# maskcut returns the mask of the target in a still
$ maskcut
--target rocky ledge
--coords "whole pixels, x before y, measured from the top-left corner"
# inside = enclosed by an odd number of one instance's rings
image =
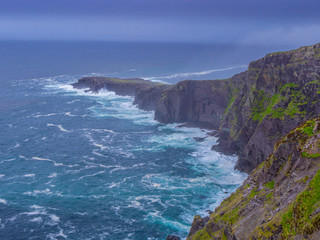
[[[72,84],[73,87],[79,89],[86,89],[86,91],[91,91],[96,93],[102,89],[106,89],[114,92],[119,95],[126,96],[135,96],[134,104],[138,105],[139,108],[145,110],[155,110],[157,104],[159,100],[162,96],[164,91],[171,87],[170,85],[158,83],[156,83],[139,78],[131,78],[125,79],[106,77],[84,77],[80,79],[79,78],[78,82]]]
[[[163,123],[170,123],[174,122],[218,130],[219,144],[213,147],[215,150],[238,155],[237,169],[251,174],[241,187],[221,204],[209,217],[203,218],[195,216],[188,239],[304,239],[320,239],[320,166],[320,78],[320,43],[286,52],[271,53],[260,59],[250,63],[248,70],[225,80],[192,81],[188,80],[172,85],[154,83],[140,79],[126,79],[95,77],[82,78],[72,86],[79,88],[86,88],[95,92],[103,88],[114,91],[118,94],[135,96],[134,103],[144,110],[155,110],[155,119]]]
[[[190,233],[187,240],[198,240],[221,239],[239,240],[256,239],[320,239],[320,117],[304,123],[279,140],[275,145],[271,154],[263,163],[256,167],[248,178],[236,192],[222,202],[218,208],[206,219],[199,216],[195,216]]]
[[[268,54],[263,58],[250,63],[248,70],[225,80],[209,80],[205,81],[193,80],[186,80],[173,85],[155,83],[138,78],[130,79],[125,79],[102,77],[85,77],[72,85],[77,88],[88,88],[95,93],[104,87],[121,95],[128,95],[135,96],[134,102],[141,109],[155,111],[155,119],[163,123],[187,123],[188,125],[211,129],[219,130],[219,144],[213,147],[217,151],[238,155],[239,159],[236,165],[236,169],[249,173],[267,157],[271,154],[275,142],[288,133],[295,127],[304,121],[320,115],[320,44],[300,48],[296,50]]]

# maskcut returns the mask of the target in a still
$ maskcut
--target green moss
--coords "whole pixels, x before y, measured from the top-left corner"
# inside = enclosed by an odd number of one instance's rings
[[[249,196],[248,194],[249,199],[253,199],[259,192],[259,190],[258,192],[256,187],[250,192]]]
[[[271,181],[263,185],[265,186],[265,187],[270,189],[273,190],[274,188],[274,181]]]
[[[312,234],[312,232],[319,228],[319,219],[320,215],[319,213],[315,216],[311,217],[313,212],[317,209],[320,199],[320,171],[319,169],[314,177],[310,182],[308,188],[297,196],[296,200],[290,205],[288,209],[285,213],[282,218],[281,224],[283,228],[283,237],[288,238],[297,234]]]
[[[211,240],[212,238],[212,237],[208,232],[206,229],[207,228],[204,228],[200,230],[196,232],[196,233],[192,238],[192,240]]]
[[[224,234],[224,231],[222,234],[221,240],[228,240],[227,236]]]
[[[320,153],[312,154],[310,154],[304,151],[304,153],[303,151],[301,155],[306,158],[315,158],[320,157]]]
[[[239,207],[233,209],[229,212],[224,214],[221,219],[222,221],[227,222],[230,224],[234,224],[239,218]]]
[[[289,83],[284,85],[280,88],[279,93],[272,95],[274,96],[269,96],[261,90],[255,92],[255,98],[251,106],[252,115],[252,119],[260,122],[266,117],[274,118],[279,119],[284,119],[285,116],[289,116],[290,118],[294,118],[299,115],[304,116],[307,111],[301,110],[302,106],[308,104],[307,98],[298,87],[298,85],[293,83]],[[280,106],[282,102],[285,103],[285,108],[281,107]]]
[[[168,97],[167,93],[163,92],[165,93],[162,93],[162,95],[161,100],[165,101],[166,99],[167,101]]]
[[[228,103],[228,105],[226,109],[225,110],[225,114],[226,114],[228,113],[230,108],[234,102],[236,98],[238,95],[239,90],[238,88],[234,88],[232,92],[232,95]]]
[[[313,130],[315,126],[315,121],[313,120],[309,120],[311,121],[307,121],[305,125],[303,126],[302,131],[307,134],[309,135],[307,136],[312,136],[314,135]]]

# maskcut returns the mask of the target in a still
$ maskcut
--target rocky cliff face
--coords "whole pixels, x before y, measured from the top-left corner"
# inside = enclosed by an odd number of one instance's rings
[[[196,125],[209,128],[219,128],[220,122],[227,106],[230,95],[228,88],[227,82],[218,80],[212,81],[189,81],[180,82],[164,92],[155,110],[155,119],[164,123],[171,123],[175,122],[182,123],[187,122]]]
[[[119,95],[131,96],[135,96],[134,104],[138,105],[138,107],[144,110],[155,110],[157,104],[159,100],[162,96],[163,91],[171,87],[169,86],[171,85],[156,83],[138,78],[122,79],[118,78],[102,77],[85,77],[78,80],[78,82],[72,84],[73,88],[83,89],[87,89],[88,91],[97,92],[104,88],[114,92]]]
[[[217,147],[223,149],[228,149],[240,155],[236,168],[242,171],[249,172],[271,154],[273,146],[278,139],[286,134],[299,124],[320,114],[320,43],[309,47],[304,47],[291,51],[268,54],[263,58],[253,62],[249,66],[247,71],[237,75],[228,80],[229,87],[232,92],[232,96],[221,122],[220,129],[221,134],[220,143]]]
[[[248,70],[233,77],[225,80],[197,81],[182,81],[175,85],[169,85],[153,83],[142,79],[125,79],[98,77],[84,77],[72,86],[79,88],[89,87],[91,91],[97,91],[104,87],[119,94],[136,96],[134,103],[143,110],[155,110],[155,119],[163,123],[188,123],[193,126],[197,126],[214,129],[219,129],[219,144],[213,147],[216,150],[239,155],[239,159],[236,166],[239,170],[249,173],[267,157],[271,154],[275,142],[305,120],[312,119],[320,114],[320,44],[304,47],[291,51],[268,54],[263,58],[250,63]]]
[[[259,239],[320,239],[320,117],[307,121],[278,141],[273,148],[272,153],[266,160],[255,169],[239,189],[228,198],[210,215],[209,219],[203,219],[199,216],[195,216],[189,236],[187,240],[218,239],[230,239],[234,240]]]

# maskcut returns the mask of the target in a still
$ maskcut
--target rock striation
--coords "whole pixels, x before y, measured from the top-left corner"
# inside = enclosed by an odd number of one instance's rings
[[[79,78],[78,82],[72,84],[73,87],[79,89],[86,89],[86,91],[91,91],[97,93],[102,89],[106,89],[114,92],[119,95],[124,96],[135,96],[134,104],[138,105],[139,108],[145,110],[154,110],[159,100],[162,96],[162,94],[166,89],[170,88],[170,85],[164,84],[156,83],[139,78],[131,78],[125,79],[106,77],[84,77],[80,79]]]
[[[72,85],[77,88],[88,88],[95,93],[104,87],[121,95],[128,95],[135,96],[134,102],[141,109],[155,111],[155,119],[162,123],[186,123],[190,126],[198,126],[204,128],[219,130],[219,144],[212,147],[216,150],[238,155],[239,159],[236,165],[236,169],[249,173],[271,154],[273,147],[277,140],[287,134],[295,127],[304,121],[320,115],[320,44],[304,47],[295,50],[268,54],[264,57],[249,64],[248,70],[225,80],[186,80],[173,85],[155,83],[138,78],[130,79],[125,79],[102,77],[84,77]]]
[[[142,109],[155,111],[155,119],[163,123],[171,123],[175,122],[217,130],[220,143],[211,148],[226,153],[237,154],[239,158],[236,165],[237,169],[251,174],[238,190],[220,204],[209,217],[195,216],[187,240],[227,239],[231,240],[254,239],[320,239],[320,47],[320,43],[290,51],[267,54],[266,56],[249,64],[248,70],[225,80],[209,80],[205,81],[187,80],[173,85],[153,83],[142,79],[126,79],[95,77],[82,78],[72,86],[79,88],[87,88],[95,93],[104,87],[121,95],[130,95],[135,97],[134,102]],[[169,235],[170,240],[177,237]]]
[[[259,239],[320,239],[320,116],[302,124],[278,141],[273,148],[271,155],[262,163],[257,167],[253,171],[248,178],[236,192],[222,202],[210,216],[207,220],[195,215],[190,233],[187,240],[231,239],[236,240]]]

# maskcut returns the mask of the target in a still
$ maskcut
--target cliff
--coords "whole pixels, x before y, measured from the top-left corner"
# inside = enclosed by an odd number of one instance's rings
[[[239,159],[236,165],[237,169],[250,173],[252,169],[261,163],[272,151],[273,146],[277,140],[286,134],[299,124],[320,114],[320,43],[312,46],[304,47],[295,50],[268,54],[264,58],[251,62],[247,71],[225,80],[191,81],[182,81],[175,85],[170,85],[155,83],[138,78],[126,79],[99,77],[84,77],[72,86],[79,88],[87,88],[95,92],[103,88],[114,91],[118,94],[135,96],[134,103],[143,110],[155,110],[155,119],[163,123],[187,123],[197,126],[214,129],[219,129],[219,144],[213,147],[216,150],[239,155]]]
[[[135,96],[134,103],[144,110],[155,110],[155,119],[163,123],[177,122],[219,130],[219,144],[212,147],[216,150],[239,155],[236,168],[251,174],[241,187],[221,204],[209,217],[203,218],[195,216],[188,239],[304,239],[320,239],[320,126],[320,65],[320,43],[286,52],[271,53],[260,59],[250,63],[248,70],[225,80],[194,81],[186,80],[174,85],[158,84],[140,79],[125,79],[94,77],[82,78],[72,86],[79,88],[87,88],[95,92],[104,87],[119,94]]]
[[[236,165],[236,169],[249,173],[267,157],[271,154],[275,142],[305,120],[312,119],[320,114],[320,44],[285,52],[271,53],[260,59],[250,63],[248,70],[225,80],[209,80],[205,81],[193,80],[182,81],[175,85],[161,84],[152,82],[137,78],[131,79],[125,79],[101,77],[85,77],[72,85],[77,88],[87,88],[95,92],[103,88],[113,91],[120,95],[128,95],[135,96],[134,102],[141,109],[155,111],[155,119],[163,123],[189,123],[189,125],[219,130],[219,144],[212,147],[216,150],[238,155],[239,159]]]
[[[268,54],[263,58],[250,63],[248,70],[225,80],[205,81],[183,81],[164,92],[155,110],[155,119],[163,123],[178,122],[190,122],[197,123],[201,126],[208,126],[212,128],[219,128],[219,145],[212,147],[216,150],[239,155],[239,159],[236,165],[237,169],[249,173],[267,157],[271,154],[275,142],[305,120],[312,119],[320,114],[320,43],[312,46],[304,47],[291,51]]]
[[[119,95],[130,96],[135,96],[134,104],[138,105],[138,107],[144,110],[154,110],[159,100],[162,96],[162,92],[169,88],[171,85],[156,83],[139,78],[133,78],[125,79],[106,77],[84,77],[80,79],[79,78],[78,82],[72,84],[73,87],[79,89],[87,89],[87,91],[97,92],[104,88],[114,92]]]
[[[189,80],[180,82],[164,92],[155,110],[155,119],[164,123],[171,123],[175,122],[182,123],[187,122],[197,126],[218,129],[220,125],[220,122],[228,103],[228,99],[230,96],[228,89],[228,82],[221,80],[209,81],[193,81]]]
[[[304,123],[279,140],[273,148],[272,153],[266,160],[255,169],[239,189],[229,197],[223,201],[219,207],[211,214],[208,220],[203,219],[199,216],[195,216],[190,233],[187,240],[218,239],[237,239],[237,240],[248,239],[320,239],[320,233],[320,117]]]
[[[220,143],[216,148],[226,149],[240,156],[236,166],[237,169],[248,173],[270,155],[273,147],[276,141],[304,121],[320,115],[320,43],[312,46],[304,47],[291,51],[268,54],[263,58],[250,63],[247,71],[237,75],[228,80],[228,84],[232,95],[228,106],[221,121],[220,130],[221,135],[220,139]]]

